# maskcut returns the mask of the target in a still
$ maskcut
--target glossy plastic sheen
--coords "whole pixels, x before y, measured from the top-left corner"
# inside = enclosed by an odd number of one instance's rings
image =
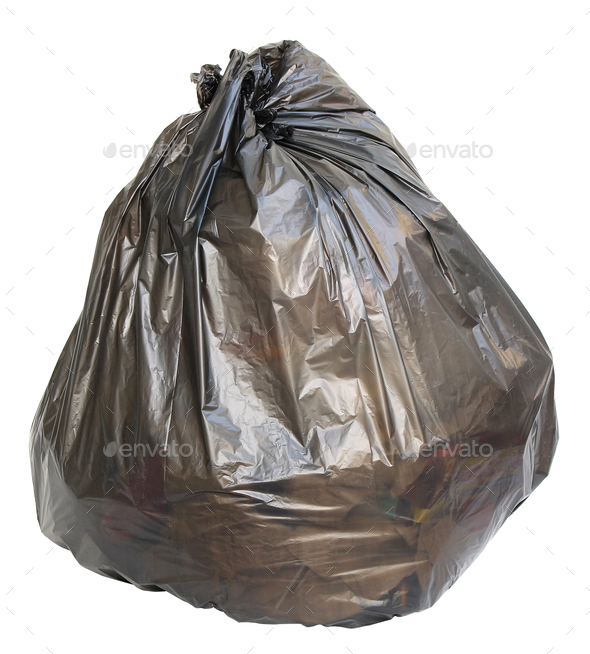
[[[202,111],[181,117],[162,132],[134,180],[119,193],[103,219],[83,310],[60,357],[32,425],[31,456],[38,515],[42,531],[90,570],[152,590],[166,590],[198,607],[215,607],[242,621],[360,626],[430,607],[471,563],[510,514],[548,473],[557,440],[552,359],[538,328],[514,293],[445,207],[429,191],[403,148],[371,109],[326,62],[296,41],[283,41],[246,53],[233,49],[226,71],[210,64],[194,75]]]

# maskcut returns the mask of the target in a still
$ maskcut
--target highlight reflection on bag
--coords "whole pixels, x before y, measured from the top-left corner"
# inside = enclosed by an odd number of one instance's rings
[[[205,66],[193,77],[202,111],[182,116],[162,132],[134,180],[121,191],[107,211],[100,232],[83,310],[60,357],[31,427],[31,457],[38,516],[42,531],[93,571],[152,590],[166,590],[198,607],[215,607],[243,621],[360,626],[430,607],[470,564],[509,515],[547,475],[557,442],[552,359],[541,333],[514,293],[444,206],[429,191],[403,148],[371,109],[327,63],[295,41],[281,41],[246,54],[234,48],[223,76],[219,66]]]

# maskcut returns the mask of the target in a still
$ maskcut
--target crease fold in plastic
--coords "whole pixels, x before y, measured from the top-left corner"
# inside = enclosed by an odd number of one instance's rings
[[[429,608],[475,559],[502,524],[548,473],[557,441],[552,358],[540,331],[514,293],[445,207],[428,190],[406,152],[374,112],[326,62],[296,41],[281,41],[246,53],[233,49],[226,70],[207,65],[194,75],[201,111],[180,117],[161,133],[134,180],[122,190],[104,215],[83,310],[62,352],[33,421],[30,449],[38,518],[43,532],[92,571],[151,590],[165,590],[197,607],[216,607],[239,621],[360,626]]]

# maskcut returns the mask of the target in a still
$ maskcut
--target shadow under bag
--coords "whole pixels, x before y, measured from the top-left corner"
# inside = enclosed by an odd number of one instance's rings
[[[158,137],[135,179],[120,192],[103,218],[83,310],[60,356],[33,422],[30,446],[38,519],[44,533],[92,571],[151,590],[165,590],[197,607],[216,607],[239,621],[360,626],[429,608],[472,562],[511,513],[548,474],[557,440],[552,358],[541,333],[515,294],[444,206],[428,190],[405,151],[373,111],[326,62],[294,40],[264,46],[249,54],[233,49],[225,72],[209,64],[193,75],[202,111],[181,116]]]

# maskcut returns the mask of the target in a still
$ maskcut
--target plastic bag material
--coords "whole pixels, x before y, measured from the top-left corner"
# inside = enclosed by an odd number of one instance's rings
[[[42,531],[92,571],[151,590],[165,590],[197,607],[214,607],[241,621],[356,627],[429,608],[475,559],[505,520],[548,474],[557,440],[552,358],[540,331],[514,293],[445,207],[429,191],[405,151],[374,112],[326,62],[296,41],[281,41],[246,54],[234,48],[225,72],[210,64],[193,76],[202,110],[176,119],[158,138],[135,179],[116,196],[102,223],[83,310],[60,356],[33,422],[30,449],[38,518]]]

